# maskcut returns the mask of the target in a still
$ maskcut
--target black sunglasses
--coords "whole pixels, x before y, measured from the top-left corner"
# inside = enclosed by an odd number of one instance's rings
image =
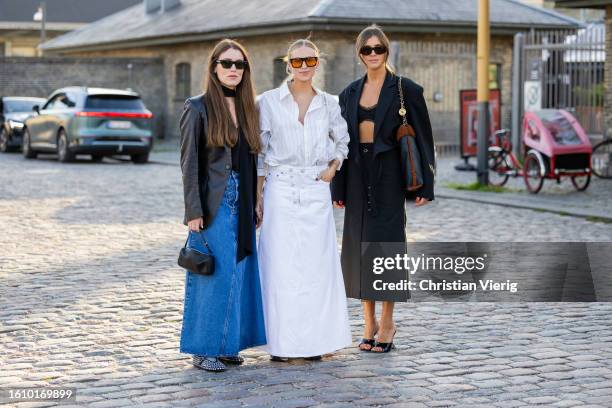
[[[302,67],[303,63],[306,63],[307,68],[308,67],[312,67],[316,66],[319,57],[313,56],[312,57],[294,58],[289,59],[290,63],[292,67],[297,69]]]
[[[226,59],[222,60],[217,60],[216,63],[221,64],[221,66],[225,69],[230,69],[234,64],[236,67],[236,69],[241,70],[245,69],[248,64],[249,63],[245,60],[237,60],[235,61],[231,60]]]
[[[365,55],[370,55],[374,50],[375,54],[379,55],[383,54],[387,52],[387,48],[383,45],[377,45],[373,47],[367,45],[360,48],[360,54]]]

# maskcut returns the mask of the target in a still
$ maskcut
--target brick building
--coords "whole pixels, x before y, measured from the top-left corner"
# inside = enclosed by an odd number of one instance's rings
[[[554,0],[521,0],[522,2],[541,7],[553,9],[558,12],[585,22],[598,22],[603,21],[604,15],[604,11],[600,9],[586,8],[577,8],[565,7],[560,1],[558,5]]]
[[[206,59],[213,45],[219,38],[228,37],[238,39],[247,47],[252,61],[257,91],[262,92],[278,85],[285,76],[285,66],[280,60],[291,41],[309,35],[320,47],[326,59],[317,77],[318,85],[330,92],[337,93],[352,80],[363,74],[363,69],[355,55],[354,42],[356,35],[363,27],[374,22],[380,24],[392,40],[392,61],[400,73],[413,79],[424,86],[438,145],[457,144],[459,124],[459,90],[476,87],[476,36],[477,0],[396,1],[388,0],[303,0],[295,3],[282,0],[147,0],[139,4],[43,44],[44,53],[85,57],[151,57],[163,59],[165,70],[164,81],[166,88],[166,136],[177,136],[177,122],[185,97],[201,92]],[[502,121],[506,127],[510,120],[513,33],[533,29],[575,28],[581,25],[579,21],[555,12],[512,0],[491,0],[491,87],[502,89]]]
[[[25,57],[40,56],[39,46],[41,39],[41,22],[33,20],[34,15],[42,3],[46,3],[46,20],[45,25],[46,39],[50,39],[82,27],[90,23],[140,2],[142,0],[107,0],[103,1],[89,0],[54,0],[45,2],[40,0],[0,0],[0,57],[6,56],[13,57]]]

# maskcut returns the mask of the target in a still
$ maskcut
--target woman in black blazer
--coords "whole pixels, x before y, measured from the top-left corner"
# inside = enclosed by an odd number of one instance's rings
[[[406,243],[405,227],[406,223],[405,200],[415,199],[416,206],[421,206],[434,199],[435,153],[431,127],[422,87],[408,78],[402,77],[402,87],[407,118],[416,134],[416,139],[422,158],[423,187],[416,192],[407,193],[402,176],[400,149],[395,134],[401,122],[398,77],[388,65],[389,40],[381,29],[375,25],[366,28],[359,35],[356,42],[357,54],[368,70],[366,75],[346,87],[338,96],[343,115],[348,124],[350,137],[348,159],[332,181],[332,197],[335,208],[345,208],[343,240],[341,259],[347,297],[362,299],[365,324],[363,338],[359,346],[363,351],[388,352],[392,347],[396,328],[393,318],[394,301],[406,301],[410,294],[406,291],[394,293],[376,291],[372,286],[373,276],[371,264],[364,260],[372,256],[396,256],[395,248],[380,243],[391,242]],[[380,325],[376,318],[375,305],[376,300],[383,301]],[[366,252],[362,256],[362,243],[370,243]]]

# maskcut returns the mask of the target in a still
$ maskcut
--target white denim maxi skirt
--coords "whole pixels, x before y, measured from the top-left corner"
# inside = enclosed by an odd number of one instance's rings
[[[264,216],[259,238],[258,255],[267,344],[264,348],[269,354],[281,357],[307,357],[326,354],[349,346],[352,342],[348,318],[347,302],[338,249],[336,229],[333,213],[329,183],[317,179],[318,174],[327,166],[299,167],[282,165],[270,167],[264,188],[263,205]]]

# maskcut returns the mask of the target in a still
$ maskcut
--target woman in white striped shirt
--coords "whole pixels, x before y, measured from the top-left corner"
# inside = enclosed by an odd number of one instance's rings
[[[319,66],[319,50],[310,40],[298,40],[291,45],[287,54],[289,79],[278,88],[265,92],[259,99],[262,150],[258,162],[258,191],[257,216],[261,229],[258,251],[267,341],[265,348],[275,361],[284,361],[295,356],[317,361],[324,354],[338,350],[351,344],[346,297],[338,250],[329,183],[347,156],[349,136],[337,99],[313,86],[312,79]]]

